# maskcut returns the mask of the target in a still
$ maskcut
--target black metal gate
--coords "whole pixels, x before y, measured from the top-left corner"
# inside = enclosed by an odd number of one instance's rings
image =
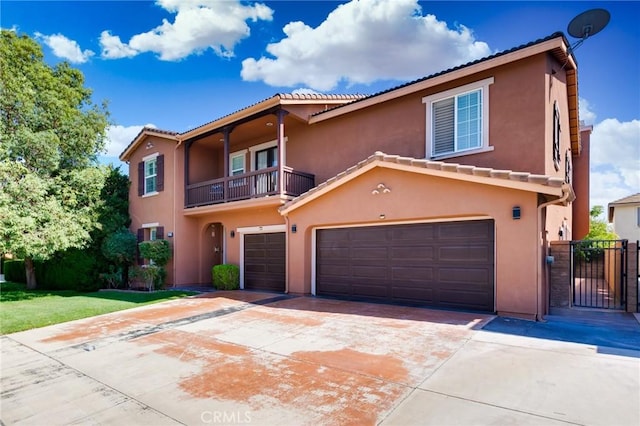
[[[606,309],[624,309],[626,305],[626,296],[625,292],[626,284],[628,259],[627,240],[584,240],[571,242],[571,264],[570,268],[573,297],[573,306]]]

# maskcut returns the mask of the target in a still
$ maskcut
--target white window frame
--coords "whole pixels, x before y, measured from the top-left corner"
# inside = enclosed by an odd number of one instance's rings
[[[143,196],[149,196],[158,194],[157,187],[157,159],[160,153],[153,153],[153,154],[143,157],[142,160],[144,164],[143,168],[144,176],[144,190]],[[151,162],[155,162],[155,175],[147,176],[147,164]],[[155,191],[148,191],[147,184],[147,179],[153,177],[155,184]]]
[[[246,149],[243,150],[234,152],[230,154],[229,155],[229,177],[233,177],[234,175],[233,164],[233,159],[238,157],[242,158],[242,172],[239,174],[243,174],[246,173],[247,168],[246,167],[246,153],[249,151]]]
[[[263,150],[275,147],[277,147],[277,139],[272,141],[267,142],[257,145],[255,145],[249,148],[250,156],[250,171],[256,171],[256,165],[255,167],[256,159],[256,153]],[[282,147],[284,156],[286,156],[286,149],[284,146]],[[286,165],[286,158],[283,158],[283,165]],[[288,137],[284,137],[284,143],[286,144]]]
[[[494,78],[490,77],[482,80],[431,95],[422,98],[422,102],[425,104],[426,116],[426,149],[427,157],[434,159],[443,159],[493,150],[493,146],[489,145],[489,86],[494,83]],[[434,154],[433,137],[434,126],[433,121],[433,104],[440,101],[480,90],[482,106],[481,112],[482,128],[480,136],[481,140],[480,146],[448,153],[438,154]],[[457,111],[453,110],[456,115],[454,126],[457,126]]]

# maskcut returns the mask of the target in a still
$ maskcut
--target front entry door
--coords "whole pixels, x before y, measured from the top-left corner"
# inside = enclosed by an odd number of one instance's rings
[[[210,251],[211,249],[212,262],[213,266],[223,263],[222,254],[222,223],[216,223],[211,225],[211,238],[212,238]]]
[[[255,163],[255,170],[258,171],[277,166],[278,156],[277,147],[272,147],[256,152]],[[256,175],[256,194],[263,194],[276,191],[277,181],[277,172],[273,171],[262,174]]]

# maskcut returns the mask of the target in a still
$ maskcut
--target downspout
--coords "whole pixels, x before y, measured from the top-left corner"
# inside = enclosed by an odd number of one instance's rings
[[[177,245],[177,238],[175,237],[176,229],[176,214],[177,206],[175,205],[177,184],[176,185],[177,156],[177,152],[182,143],[182,139],[178,139],[178,143],[176,146],[173,158],[173,174],[172,178],[173,184],[172,203],[173,205],[172,220],[173,243],[173,265],[172,269],[173,277],[173,287],[175,288],[177,285],[177,252],[178,254]]]
[[[286,214],[284,215],[286,228],[285,234],[286,238],[285,245],[285,293],[288,294],[289,292],[290,268],[290,229],[289,218]]]
[[[542,267],[541,263],[543,263],[545,269],[544,273],[546,274],[547,263],[542,259],[542,241],[539,241],[537,248],[537,255],[538,261],[536,271],[536,308],[535,321],[545,321],[539,311],[540,307],[540,297],[542,290]],[[563,194],[561,198],[540,204],[537,208],[537,233],[543,241],[546,241],[546,237],[542,238],[543,229],[542,228],[542,209],[550,205],[563,204],[569,197],[571,193],[570,191],[563,188]],[[545,258],[548,253],[546,245],[545,246]]]

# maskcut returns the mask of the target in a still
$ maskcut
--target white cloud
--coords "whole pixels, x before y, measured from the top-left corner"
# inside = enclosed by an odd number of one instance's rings
[[[587,125],[593,125],[597,117],[595,111],[592,110],[592,106],[590,105],[589,101],[583,98],[579,98],[579,116],[581,121],[582,121]]]
[[[356,0],[338,6],[319,27],[313,28],[302,22],[291,22],[283,28],[286,37],[278,42],[269,44],[266,49],[272,57],[250,58],[243,60],[242,79],[249,81],[261,81],[274,86],[306,85],[315,90],[332,90],[341,80],[351,84],[361,83],[366,84],[381,79],[409,80],[424,76],[489,55],[490,49],[486,43],[475,40],[471,30],[463,26],[452,29],[433,15],[423,15],[417,0]]]
[[[72,63],[86,63],[90,57],[94,55],[94,52],[88,49],[83,51],[77,42],[68,38],[61,34],[45,35],[37,32],[35,34],[36,38],[42,40],[48,47],[52,49],[54,56],[67,60]]]
[[[297,88],[299,89],[295,89],[290,93],[295,94],[305,95],[310,94],[314,95],[316,94],[320,94],[320,93],[312,89],[308,88]]]
[[[616,119],[609,118],[595,125],[590,140],[590,161],[591,165],[590,190],[591,205],[601,205],[606,206],[608,203],[640,191],[640,120],[634,120],[626,122],[621,122]]]
[[[119,36],[113,36],[107,31],[102,31],[101,42],[103,48],[102,57],[110,58],[130,57],[143,52],[153,52],[159,55],[159,59],[169,61],[179,60],[193,54],[199,54],[210,48],[220,57],[233,57],[235,44],[250,35],[250,29],[246,21],[272,20],[273,10],[260,3],[250,5],[235,1],[201,0],[158,0],[156,4],[176,15],[172,23],[164,19],[161,25],[149,31],[134,35],[127,44],[121,42]]]
[[[138,54],[139,52],[121,41],[119,36],[112,36],[109,31],[103,31],[100,36],[100,43],[102,50],[101,57],[105,59],[117,59],[129,57],[132,57]]]
[[[112,125],[107,129],[106,142],[106,151],[105,156],[110,157],[118,157],[133,140],[144,127],[148,127],[155,128],[156,126],[152,124],[143,125],[134,125],[130,126]]]

